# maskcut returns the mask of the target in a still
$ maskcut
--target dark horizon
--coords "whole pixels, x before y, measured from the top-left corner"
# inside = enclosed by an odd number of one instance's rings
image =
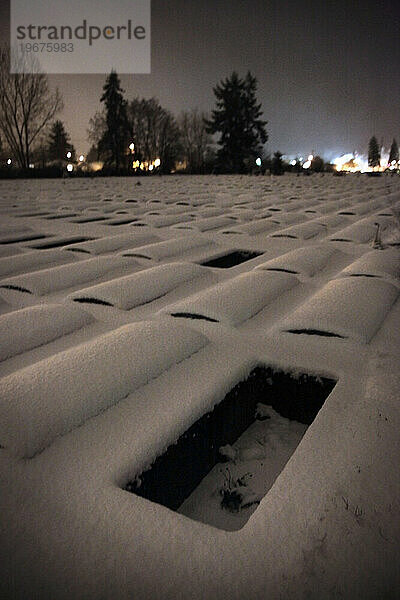
[[[336,1],[279,4],[277,0],[244,2],[239,0],[195,3],[181,0],[171,3],[152,0],[152,71],[150,75],[120,75],[126,98],[156,96],[162,105],[177,115],[183,110],[193,108],[210,111],[214,105],[213,86],[236,70],[243,76],[249,69],[258,81],[257,97],[262,106],[269,136],[265,151],[271,153],[278,149],[286,155],[317,153],[328,159],[353,150],[366,154],[369,139],[373,134],[388,149],[394,137],[400,138],[399,116],[392,106],[400,93],[400,76],[398,70],[400,59],[400,6],[393,0],[376,3],[368,0],[362,4]],[[106,74],[100,75],[49,75],[51,86],[58,86],[64,98],[64,110],[58,116],[64,123],[78,154],[88,150],[86,131],[90,117],[100,108],[99,100]],[[9,0],[3,0],[0,5],[0,39],[7,42],[9,34]]]

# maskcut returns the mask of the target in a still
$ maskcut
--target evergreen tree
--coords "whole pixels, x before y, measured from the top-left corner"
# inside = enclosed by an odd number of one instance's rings
[[[396,139],[393,139],[393,140],[390,151],[389,158],[389,164],[391,164],[394,160],[397,164],[397,162],[399,159],[399,150],[398,145]]]
[[[311,162],[311,170],[315,172],[322,172],[324,169],[324,162],[322,158],[320,156],[316,155],[317,156],[314,156]]]
[[[261,104],[257,103],[256,97],[257,81],[249,71],[244,79],[239,78],[237,73],[233,72],[231,76],[218,84],[213,90],[216,97],[216,107],[212,112],[211,119],[205,121],[207,132],[211,134],[220,133],[220,138],[218,142],[220,147],[217,154],[219,167],[222,171],[243,173],[252,168],[255,158],[262,153],[262,145],[267,141],[268,137],[265,127],[266,121],[261,120],[262,113]]]
[[[105,130],[100,140],[99,145],[100,153],[106,157],[105,163],[118,171],[125,165],[129,140],[129,132],[127,114],[127,105],[126,101],[123,97],[124,90],[120,88],[120,81],[116,72],[112,70],[103,87],[104,92],[100,100],[105,103],[105,111],[106,123]]]
[[[72,152],[71,160],[75,160],[75,150],[73,146],[70,142],[70,138],[68,134],[65,130],[64,125],[61,120],[56,120],[52,125],[48,136],[47,147],[47,153],[49,160],[58,161],[68,160],[66,156],[68,152]]]
[[[281,152],[277,151],[276,153],[275,151],[271,164],[271,174],[276,175],[282,175],[284,171],[283,164],[282,156],[283,156]]]
[[[380,151],[379,146],[377,140],[375,136],[374,136],[370,139],[369,143],[368,158],[368,165],[372,167],[375,167],[380,165]]]

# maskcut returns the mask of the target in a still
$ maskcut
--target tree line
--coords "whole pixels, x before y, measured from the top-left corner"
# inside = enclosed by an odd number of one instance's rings
[[[301,170],[300,160],[291,169],[283,160],[282,153],[276,151],[272,158],[264,155],[264,145],[269,140],[261,104],[257,100],[257,81],[250,71],[242,78],[235,72],[214,86],[215,107],[210,114],[195,110],[184,111],[177,118],[155,98],[138,98],[126,99],[117,73],[113,70],[106,78],[100,101],[103,107],[89,120],[88,139],[91,146],[85,162],[101,162],[103,174],[127,174],[136,171],[171,173],[179,162],[187,173],[238,173],[263,172],[268,168],[272,174],[280,175],[286,170]],[[10,74],[10,63],[13,59],[8,48],[0,47],[0,163],[9,155],[20,169],[26,171],[35,163],[43,168],[54,165],[64,169],[66,161],[74,163],[77,159],[75,149],[62,121],[55,118],[64,106],[58,90],[50,91],[46,75],[41,72],[35,58],[22,58],[17,60],[30,60],[29,73]],[[377,140],[374,135],[369,142],[368,161],[371,167],[379,166],[381,156]],[[325,166],[321,157],[315,156],[310,159],[310,171],[322,171]],[[399,151],[396,140],[393,140],[388,163],[398,163]]]

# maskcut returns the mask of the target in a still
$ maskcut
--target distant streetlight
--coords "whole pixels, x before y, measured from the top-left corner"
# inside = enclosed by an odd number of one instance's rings
[[[149,171],[152,171],[154,169],[154,165],[152,164],[150,164],[149,167]]]
[[[261,166],[262,162],[261,158],[259,157],[257,157],[255,161],[256,165],[259,167]]]
[[[72,164],[68,164],[67,166],[67,170],[68,172],[72,172],[73,170],[73,166]]]
[[[10,165],[11,165],[12,161],[10,157],[7,161],[7,164]]]
[[[82,153],[79,157],[79,161],[82,162],[84,161],[84,156]]]
[[[313,159],[314,157],[311,153],[308,157],[308,161],[310,161],[310,163]]]
[[[66,155],[67,158],[70,159],[72,155],[71,151],[68,151]]]
[[[161,161],[158,157],[157,159],[155,159],[154,163],[154,167],[159,167],[161,163]]]
[[[131,151],[133,153],[135,145],[133,142],[129,145],[129,148]]]

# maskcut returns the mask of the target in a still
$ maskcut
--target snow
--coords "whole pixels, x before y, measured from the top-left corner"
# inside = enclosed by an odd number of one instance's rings
[[[129,310],[135,307],[152,301],[166,294],[183,283],[207,274],[207,269],[198,265],[177,262],[151,268],[95,286],[83,289],[67,297],[73,300],[94,299],[106,302],[122,310]]]
[[[308,277],[312,277],[326,266],[329,261],[335,253],[335,249],[327,246],[320,245],[310,247],[302,248],[289,252],[255,267],[256,270],[262,269],[263,270],[286,269],[295,273],[299,273]]]
[[[87,325],[93,321],[92,317],[76,306],[54,305],[49,304],[34,306],[16,311],[0,316],[0,338],[2,342],[0,349],[0,362],[10,357],[41,345],[68,334]]]
[[[62,249],[64,250],[87,253],[95,255],[99,254],[103,254],[115,251],[134,247],[143,244],[143,242],[150,243],[156,241],[157,237],[155,235],[147,233],[133,233],[131,234],[122,234],[110,236],[77,244],[70,246],[66,246]]]
[[[1,424],[0,435],[1,445],[18,456],[32,456],[43,449],[56,437],[83,423],[89,418],[108,408],[148,381],[156,377],[169,367],[196,352],[208,342],[204,336],[181,327],[178,332],[173,323],[143,322],[139,324],[127,325],[79,346],[57,354],[1,379],[0,390],[2,401],[0,406]]]
[[[123,264],[123,259],[116,256],[114,257],[100,257],[81,261],[78,263],[64,265],[44,270],[26,274],[22,274],[18,276],[2,280],[0,288],[12,286],[37,296],[42,296],[48,293],[68,288],[72,286],[92,280],[114,270]]]
[[[228,459],[228,463],[220,462],[214,467],[195,490],[178,509],[179,513],[223,530],[233,531],[241,529],[246,523],[272,485],[300,442],[307,428],[305,425],[282,417],[270,407],[260,404],[257,413],[267,419],[262,421],[255,421],[238,439],[233,446],[228,445],[220,448],[220,455]],[[220,504],[222,499],[227,496],[226,492],[229,492],[229,497],[240,497],[238,508],[235,504],[229,509]]]
[[[380,280],[363,278],[344,278],[331,281],[305,303],[285,319],[281,326],[281,330],[301,332],[305,330],[330,333],[340,337],[349,338],[362,343],[368,343],[379,328],[399,294],[399,290],[391,284]]]
[[[0,385],[0,516],[1,526],[0,597],[19,598],[209,599],[242,598],[391,598],[399,589],[399,413],[399,225],[396,216],[400,194],[399,177],[334,176],[326,175],[269,177],[216,176],[0,181],[1,236],[9,243],[0,245],[0,346],[2,354]],[[124,490],[127,483],[142,473],[197,420],[212,409],[259,364],[290,372],[330,377],[338,382],[309,428],[285,420],[265,406],[258,409],[272,418],[256,422],[225,452],[230,460],[211,471],[178,513]],[[203,259],[237,250],[238,237],[242,248],[263,254],[226,270],[201,266]],[[44,235],[43,241],[89,238],[69,248],[31,250],[42,241],[16,241],[19,235]],[[70,301],[84,293],[114,304],[95,314],[93,306]],[[251,505],[234,513],[220,506],[232,500],[232,495]],[[381,223],[382,250],[372,248],[377,222]],[[8,284],[28,289],[25,293],[1,287]],[[31,305],[19,311],[17,297]],[[318,336],[317,332],[338,334],[346,338]],[[170,316],[177,311],[188,312],[185,319]],[[189,318],[196,313],[219,321]],[[268,268],[294,270],[297,274],[273,271]],[[143,228],[122,221],[146,222]],[[186,214],[191,221],[173,221]]]
[[[209,241],[202,238],[191,237],[189,238],[180,238],[168,240],[135,248],[135,250],[130,252],[124,252],[123,256],[143,257],[155,260],[160,260],[174,256],[175,256],[186,251],[212,245]]]
[[[252,317],[271,302],[278,296],[298,284],[298,280],[294,275],[275,272],[265,272],[260,270],[239,275],[234,278],[218,284],[183,301],[170,305],[166,310],[171,314],[193,314],[233,325],[237,325]]]
[[[357,260],[353,262],[338,275],[343,276],[357,276],[368,275],[387,278],[390,282],[398,285],[400,277],[400,255],[399,251],[393,248],[381,250],[373,250],[364,254]]]

